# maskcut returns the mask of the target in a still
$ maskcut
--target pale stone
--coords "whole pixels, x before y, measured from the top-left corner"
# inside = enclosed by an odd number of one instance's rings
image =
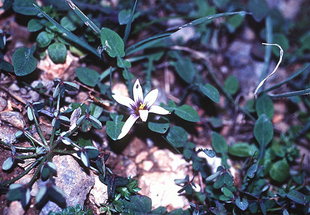
[[[122,83],[115,83],[117,84],[113,85],[112,89],[112,93],[115,94],[121,95],[124,96],[129,97],[128,90],[126,85]]]
[[[141,166],[143,167],[141,168],[145,171],[150,171],[154,165],[155,164],[151,161],[143,161]]]
[[[135,160],[136,163],[139,163],[146,159],[148,155],[148,152],[144,151],[142,151],[142,152],[138,154]]]
[[[90,202],[94,204],[98,207],[100,207],[100,205],[106,203],[108,199],[108,195],[107,186],[100,181],[99,179],[100,178],[96,176],[95,179],[95,183],[93,187],[90,192],[89,198]]]
[[[25,212],[20,202],[18,201],[14,201],[12,202],[11,202],[7,211],[7,215],[21,215],[25,213]]]
[[[129,161],[130,163],[126,166],[125,170],[127,178],[128,177],[132,177],[132,178],[137,176],[138,172],[136,164],[130,160]]]
[[[22,114],[18,112],[12,111],[5,111],[0,113],[0,120],[2,120],[6,122],[11,124],[13,126],[22,130],[24,129],[25,125],[24,119]]]
[[[174,179],[180,179],[185,177],[188,172],[188,163],[183,159],[181,155],[175,154],[166,149],[162,150],[158,148],[155,152],[151,149],[149,150],[153,152],[153,157],[152,161],[146,160],[140,165],[144,171],[139,179],[139,186],[141,189],[141,194],[150,197],[152,200],[152,204],[153,208],[161,206],[172,208],[183,208],[188,206],[189,204],[187,200],[184,196],[180,196],[178,192],[181,188],[174,183]],[[159,170],[154,172],[148,172],[155,164]]]

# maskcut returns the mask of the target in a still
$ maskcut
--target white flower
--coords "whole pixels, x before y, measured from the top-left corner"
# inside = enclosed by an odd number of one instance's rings
[[[133,94],[134,100],[131,99],[131,98],[120,95],[115,94],[111,96],[119,103],[127,107],[131,110],[131,113],[129,117],[126,121],[122,128],[121,132],[117,139],[120,139],[124,137],[129,131],[138,118],[141,118],[142,121],[146,123],[148,116],[149,113],[154,113],[162,115],[166,115],[171,113],[170,112],[159,106],[155,105],[153,105],[155,102],[158,96],[158,90],[156,89],[153,90],[148,93],[144,98],[142,89],[138,79],[137,79],[133,87]]]

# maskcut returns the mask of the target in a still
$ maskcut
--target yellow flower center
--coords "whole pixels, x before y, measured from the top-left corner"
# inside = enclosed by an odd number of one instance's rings
[[[147,104],[143,104],[141,102],[138,108],[138,110],[144,110],[144,109],[146,105]]]

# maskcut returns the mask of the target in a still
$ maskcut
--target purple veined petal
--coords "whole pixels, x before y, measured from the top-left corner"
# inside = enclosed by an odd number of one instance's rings
[[[146,96],[144,100],[144,104],[149,108],[150,107],[154,104],[158,96],[158,91],[159,90],[155,89],[151,91],[146,95]]]
[[[139,110],[139,114],[142,121],[145,122],[147,121],[149,111],[147,110]]]
[[[140,116],[134,115],[136,114],[131,114],[127,120],[126,121],[121,130],[121,132],[118,137],[117,139],[120,139],[124,137],[129,131],[139,117]]]
[[[135,103],[142,102],[143,100],[143,92],[142,88],[138,79],[137,79],[134,84],[133,89],[133,95]]]
[[[132,108],[135,104],[135,103],[131,98],[120,95],[118,95],[114,94],[113,96],[112,94],[113,99],[118,103],[123,105],[129,108]]]
[[[153,105],[149,110],[150,113],[160,114],[161,115],[165,115],[170,114],[170,112],[163,108],[159,106]]]

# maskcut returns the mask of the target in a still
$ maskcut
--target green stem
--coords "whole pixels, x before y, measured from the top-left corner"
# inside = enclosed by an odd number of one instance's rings
[[[37,149],[34,147],[26,147],[14,146],[10,144],[4,142],[0,140],[0,144],[2,144],[6,147],[11,148],[13,146],[16,150],[23,151],[34,151]]]
[[[60,109],[60,100],[61,94],[58,94],[56,108],[56,116],[54,117],[58,118],[59,117]],[[54,141],[56,131],[56,127],[54,124],[53,128],[49,144],[51,145],[49,146],[52,146]]]
[[[24,159],[22,160],[26,159],[35,158],[42,155],[38,154],[32,154],[30,155],[22,155],[16,156],[16,158],[20,159]]]
[[[70,155],[75,153],[78,151],[70,150],[65,150],[67,151],[59,150],[55,150],[53,151],[55,154]]]
[[[283,98],[295,96],[309,95],[310,93],[310,88],[307,88],[307,89],[296,91],[289,92],[280,94],[274,94],[268,95],[272,98]]]
[[[44,136],[40,127],[34,111],[33,107],[30,107],[33,117],[35,124],[36,129],[39,135],[41,140],[42,140],[43,144],[47,146],[47,142],[45,138],[44,137]]]
[[[43,157],[40,158],[34,162],[31,166],[26,169],[26,170],[16,177],[10,180],[8,180],[4,182],[3,181],[3,185],[8,185],[13,183],[21,178],[30,172],[35,166],[41,162]]]

